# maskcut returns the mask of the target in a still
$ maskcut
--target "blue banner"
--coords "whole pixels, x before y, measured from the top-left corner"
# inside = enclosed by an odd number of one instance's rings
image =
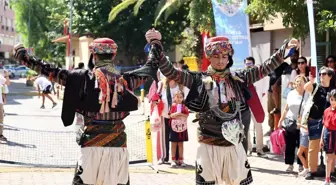
[[[216,36],[224,36],[228,37],[233,46],[234,52],[233,61],[234,59],[233,69],[244,68],[244,59],[249,56],[251,56],[250,34],[249,25],[249,20],[247,14],[244,12],[247,6],[247,0],[212,0],[213,9],[215,21],[216,31]]]

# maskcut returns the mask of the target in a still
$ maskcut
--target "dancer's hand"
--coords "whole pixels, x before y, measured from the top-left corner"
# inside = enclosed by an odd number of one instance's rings
[[[299,41],[297,39],[293,38],[292,38],[287,45],[287,49],[294,48],[298,49],[300,45]]]
[[[152,29],[147,31],[145,35],[147,42],[150,43],[154,40],[158,40],[160,41],[162,37],[160,32],[156,30],[153,28]]]
[[[161,57],[160,57],[163,50],[163,47],[160,40],[162,39],[161,33],[153,28],[153,29],[147,31],[145,35],[147,42],[150,43],[151,47],[151,49],[149,53],[149,58],[155,57],[153,58],[159,61]]]
[[[15,44],[14,51],[14,58],[20,61],[24,61],[28,58],[28,54],[27,51],[22,44],[17,44],[16,46]]]

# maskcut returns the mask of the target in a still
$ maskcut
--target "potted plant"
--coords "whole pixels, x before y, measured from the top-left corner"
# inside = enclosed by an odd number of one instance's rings
[[[34,84],[34,78],[39,75],[37,74],[38,73],[32,70],[28,70],[26,74],[26,86],[33,86]]]

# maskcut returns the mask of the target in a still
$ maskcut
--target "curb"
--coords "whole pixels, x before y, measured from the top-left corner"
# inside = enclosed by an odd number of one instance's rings
[[[51,173],[56,173],[54,172],[61,173],[72,173],[76,170],[73,168],[38,168],[30,167],[32,168],[20,167],[15,168],[13,167],[7,167],[1,168],[0,166],[0,173],[13,173],[32,172]],[[195,172],[194,168],[168,168],[166,169],[158,170],[158,174],[185,174],[194,174]],[[129,167],[129,173],[134,173],[153,174],[157,174],[155,170],[151,169],[150,167],[146,168],[133,167]]]
[[[21,96],[19,95],[28,96],[38,96],[38,93],[36,92],[19,92],[17,93],[8,93],[7,96]]]

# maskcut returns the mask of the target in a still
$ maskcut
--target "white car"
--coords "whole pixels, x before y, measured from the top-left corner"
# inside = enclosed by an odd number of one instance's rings
[[[29,68],[25,66],[17,66],[19,67],[15,67],[11,72],[10,76],[14,77],[18,76],[19,77],[25,77],[27,72],[28,72]]]
[[[9,78],[14,78],[15,76],[13,72],[15,67],[15,65],[4,65],[3,68],[4,69],[7,71],[8,71],[9,75]]]

